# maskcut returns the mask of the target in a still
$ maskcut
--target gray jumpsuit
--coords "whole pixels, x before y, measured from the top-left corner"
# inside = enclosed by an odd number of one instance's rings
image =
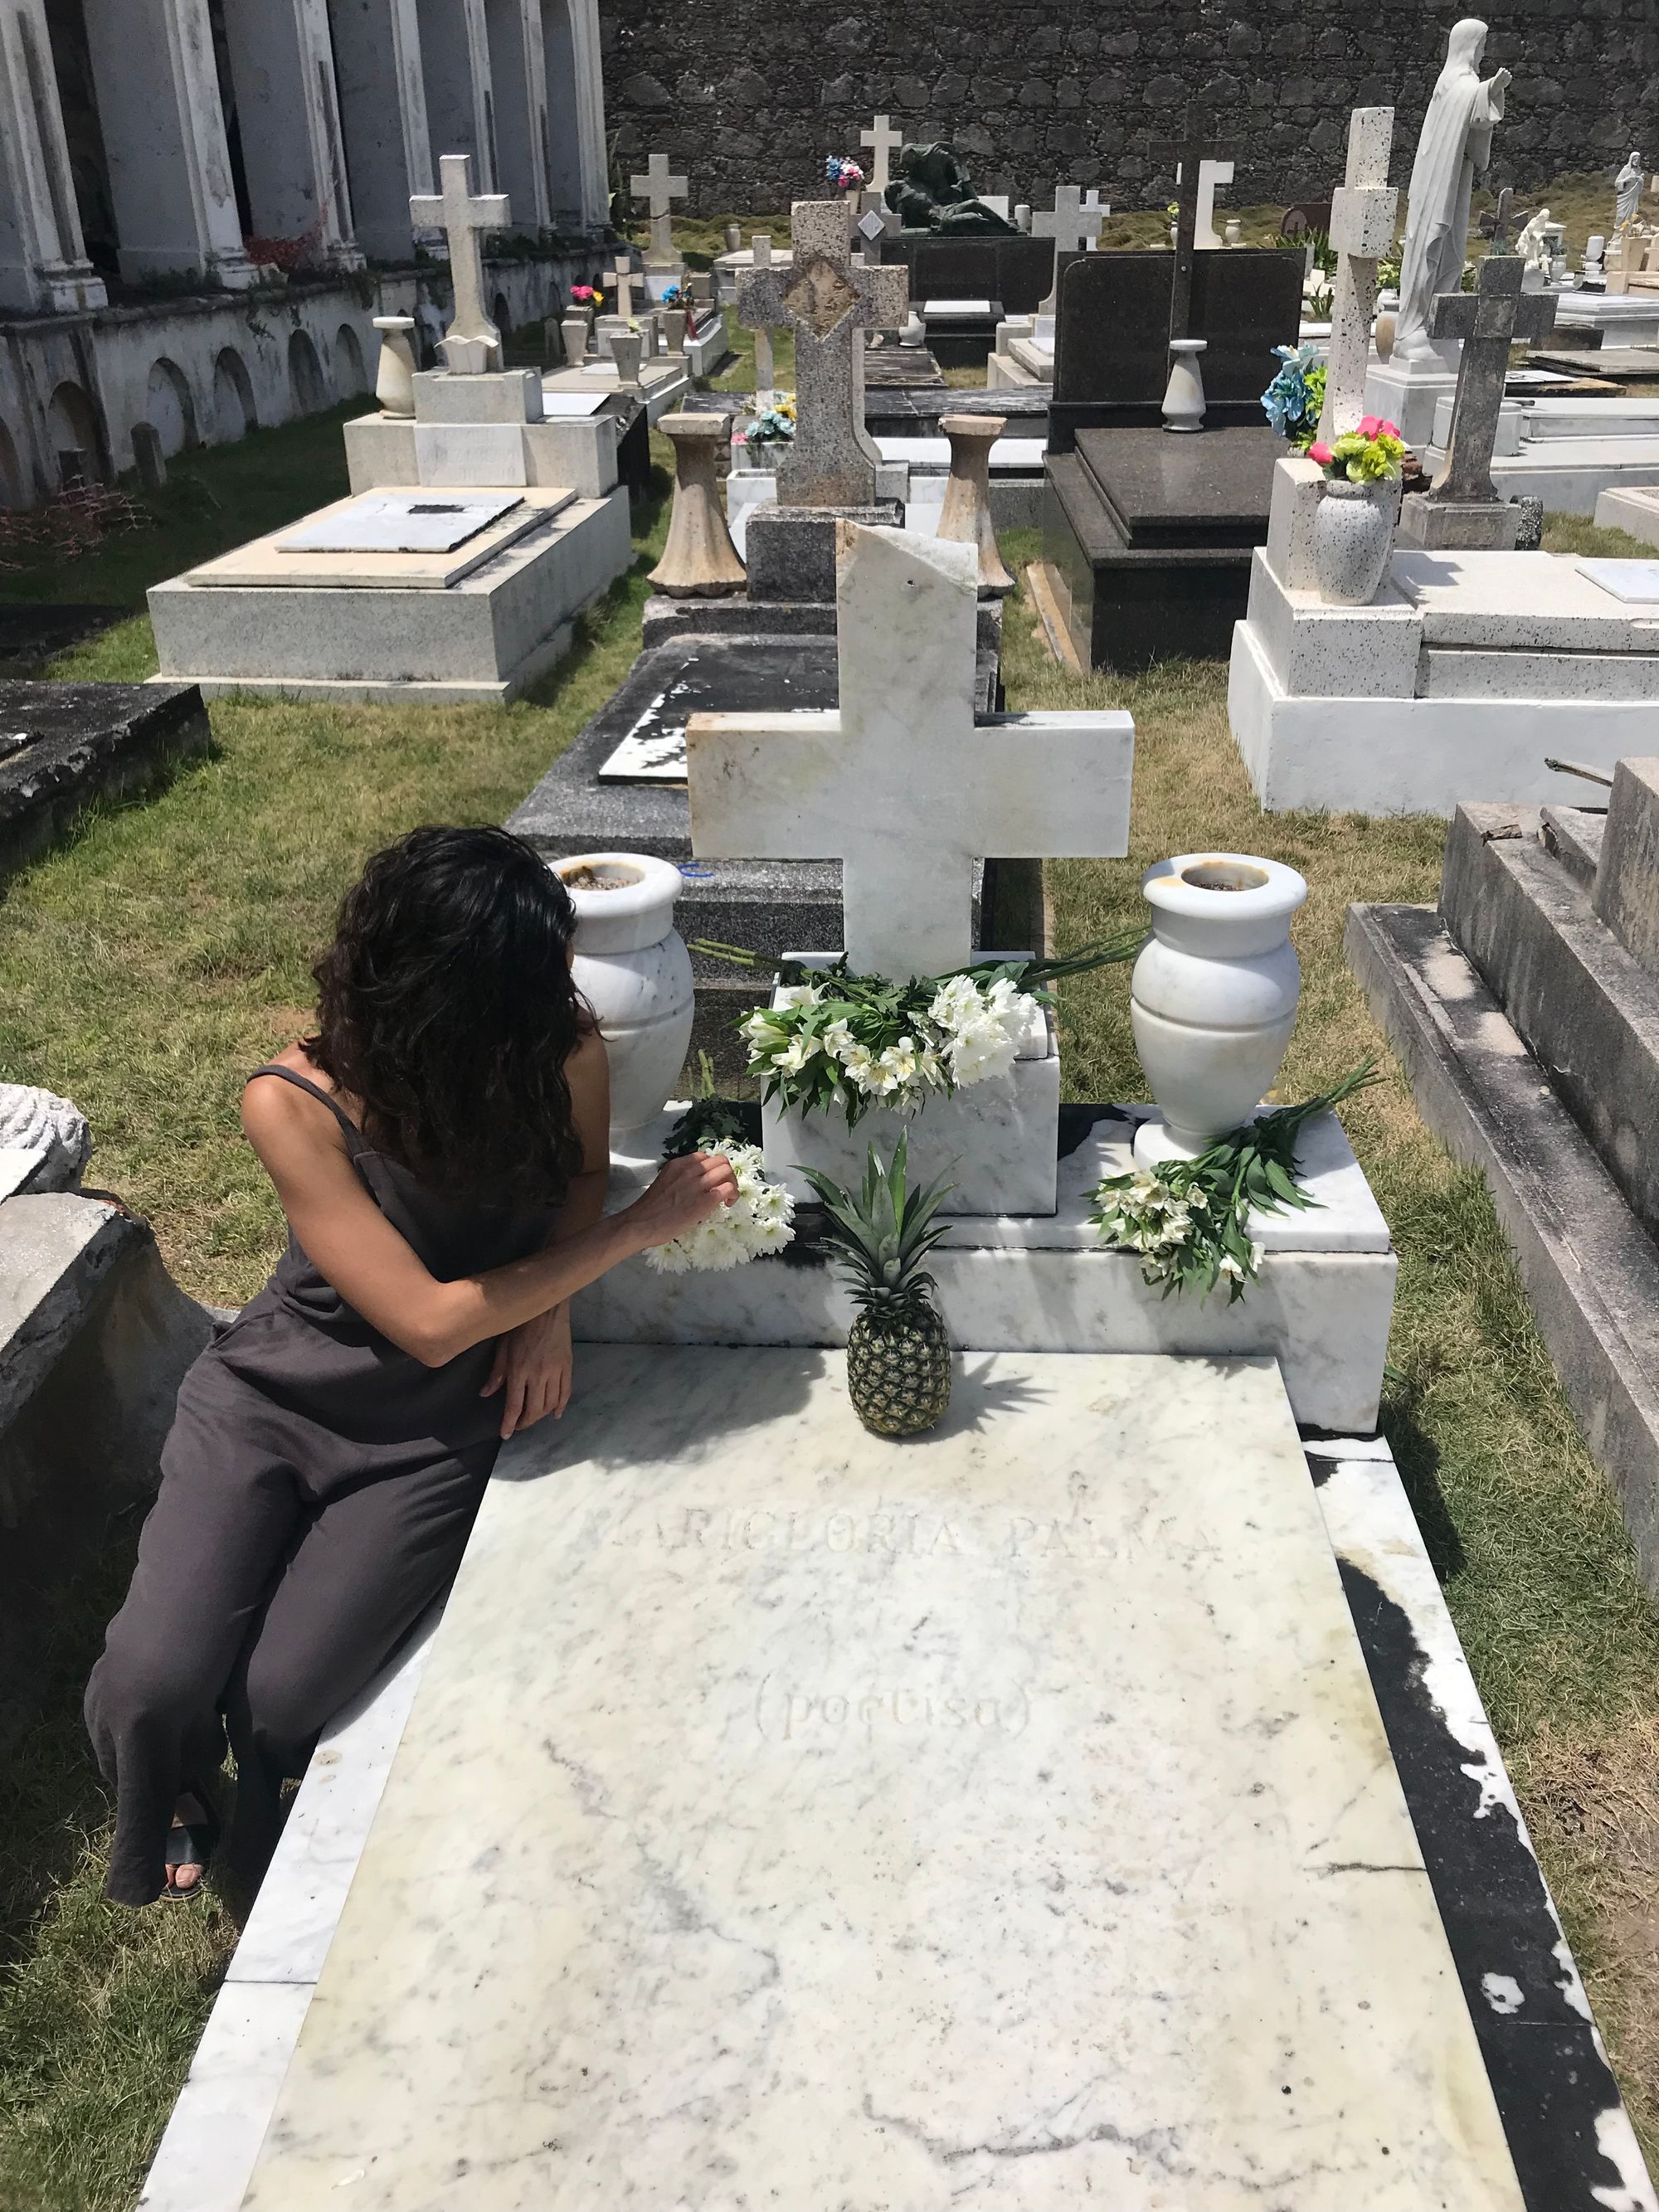
[[[381,1336],[325,1282],[292,1235],[270,1283],[200,1357],[183,1381],[156,1500],[143,1526],[133,1579],[88,1687],[85,1717],[102,1772],[116,1795],[116,1825],[105,1893],[119,1903],[145,1904],[164,1887],[166,1838],[179,1791],[218,1772],[228,1735],[238,1772],[232,1863],[246,1880],[260,1875],[279,1835],[282,1782],[302,1774],[320,1729],[374,1677],[455,1571],[499,1446],[501,1396],[481,1397],[496,1347],[489,1340],[432,1370]],[[531,1255],[549,1242],[555,1209],[517,1204],[505,1193],[459,1196],[424,1189],[408,1169],[375,1152],[332,1097],[295,1072],[274,1065],[256,1071],[307,1091],[338,1118],[353,1165],[380,1210],[437,1279],[453,1280]]]

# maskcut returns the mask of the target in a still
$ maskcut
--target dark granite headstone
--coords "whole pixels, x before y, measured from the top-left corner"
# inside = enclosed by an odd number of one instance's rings
[[[1172,257],[1161,250],[1079,254],[1063,269],[1060,282],[1050,447],[1069,452],[1079,428],[1158,425],[1170,365],[1167,343]],[[1296,343],[1300,319],[1304,261],[1301,254],[1286,249],[1203,250],[1194,256],[1189,315],[1190,332],[1207,343],[1200,365],[1207,405],[1206,428],[1261,422],[1260,395],[1274,373],[1273,347]]]
[[[118,684],[0,681],[0,877],[40,852],[91,801],[138,790],[177,762],[204,753],[211,742],[208,715],[196,684]]]
[[[1000,301],[1009,315],[1032,314],[1049,291],[1054,270],[1051,242],[1021,234],[971,239],[946,239],[913,235],[888,239],[882,248],[884,261],[904,261],[909,268],[911,300],[918,306],[930,298],[969,297]]]

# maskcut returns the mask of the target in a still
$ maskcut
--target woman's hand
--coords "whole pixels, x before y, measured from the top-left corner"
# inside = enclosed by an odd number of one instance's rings
[[[486,1396],[505,1390],[500,1436],[505,1440],[549,1415],[561,1417],[569,1400],[573,1361],[569,1308],[567,1303],[536,1316],[508,1332],[499,1341],[490,1376],[480,1395]]]
[[[627,1217],[642,1247],[669,1243],[720,1207],[732,1204],[738,1196],[737,1176],[723,1154],[699,1152],[668,1161],[643,1195],[627,1209]]]

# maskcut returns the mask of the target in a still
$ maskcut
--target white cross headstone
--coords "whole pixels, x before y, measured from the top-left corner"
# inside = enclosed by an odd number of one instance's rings
[[[1110,204],[1103,201],[1097,188],[1091,188],[1085,196],[1079,213],[1085,218],[1094,218],[1093,228],[1085,238],[1085,246],[1086,251],[1097,251],[1099,244],[1098,232],[1100,226],[1111,214]]]
[[[890,155],[902,144],[902,134],[890,129],[890,117],[885,113],[878,113],[874,118],[873,127],[860,133],[860,143],[862,147],[872,149],[873,156],[869,180],[871,190],[884,194],[890,180]]]
[[[458,373],[483,373],[501,365],[501,335],[484,308],[483,260],[479,240],[482,231],[507,228],[510,218],[507,196],[471,194],[469,155],[445,155],[440,163],[441,191],[438,195],[415,195],[410,200],[411,223],[416,227],[440,227],[447,233],[455,313],[442,343],[448,368]]]
[[[1367,412],[1364,398],[1379,258],[1390,250],[1395,231],[1399,192],[1387,185],[1395,112],[1391,107],[1354,110],[1351,115],[1345,183],[1333,193],[1330,237],[1338,258],[1334,282],[1326,385],[1317,436],[1326,441],[1354,428]]]
[[[666,156],[654,152],[649,158],[645,173],[633,173],[629,186],[634,195],[647,197],[651,222],[651,244],[645,265],[651,270],[668,270],[678,265],[673,246],[672,224],[672,200],[687,197],[689,187],[687,176],[672,174]]]
[[[1031,235],[1053,240],[1055,251],[1054,273],[1048,295],[1037,309],[1040,316],[1053,317],[1057,312],[1059,253],[1093,246],[1108,210],[1100,204],[1097,190],[1091,187],[1086,204],[1081,188],[1073,184],[1057,185],[1054,208],[1035,212],[1031,220]]]
[[[632,290],[635,276],[630,262],[624,258],[617,258],[613,264],[613,313],[625,321],[631,320],[633,314]]]
[[[841,860],[846,953],[854,971],[899,978],[947,972],[969,961],[974,863],[989,853],[1018,858],[1121,856],[1127,851],[1134,726],[1127,714],[1071,712],[975,717],[977,549],[972,545],[844,524],[837,583],[840,708],[828,714],[693,715],[687,727],[692,849],[700,857]]]
[[[866,507],[873,502],[879,455],[864,425],[863,335],[866,329],[893,329],[903,320],[908,294],[908,272],[902,264],[872,267],[852,261],[848,210],[844,201],[794,203],[792,213],[793,264],[738,270],[737,306],[739,322],[754,330],[790,327],[794,337],[797,428],[778,468],[778,499],[783,505]]]
[[[1217,186],[1232,183],[1235,173],[1233,161],[1200,157],[1198,165],[1198,184],[1194,223],[1194,246],[1199,250],[1219,249],[1223,242],[1214,226],[1214,201]],[[1176,185],[1182,182],[1182,165],[1176,164]]]

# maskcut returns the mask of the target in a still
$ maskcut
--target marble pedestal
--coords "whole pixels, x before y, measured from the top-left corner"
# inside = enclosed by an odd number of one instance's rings
[[[1521,2212],[1520,2188],[1293,1426],[1271,1365],[1019,1357],[963,1364],[948,1423],[922,1443],[890,1444],[858,1430],[836,1359],[817,1353],[611,1349],[587,1353],[588,1389],[554,1431],[508,1453],[483,1504],[243,2202],[248,2212],[441,2203],[451,2212],[758,2203],[784,2190],[799,2212],[870,2203],[944,2212],[969,2189],[988,2212],[1023,2212],[1091,2197],[1121,2212],[1225,2212],[1267,2193],[1283,2210]]]
[[[1659,699],[1659,605],[1623,601],[1592,580],[1577,557],[1536,552],[1396,550],[1378,600],[1363,608],[1326,605],[1313,586],[1311,529],[1317,490],[1312,463],[1279,462],[1267,547],[1254,553],[1247,618],[1234,630],[1229,687],[1230,724],[1261,802],[1269,811],[1302,808],[1448,814],[1474,789],[1513,802],[1573,801],[1583,787],[1545,766],[1551,755],[1612,767],[1623,755],[1650,750]]]
[[[1042,1215],[987,1214],[957,1218],[929,1261],[951,1340],[963,1351],[1164,1352],[1219,1357],[1267,1355],[1278,1359],[1297,1420],[1322,1430],[1368,1431],[1376,1423],[1398,1267],[1387,1226],[1338,1122],[1329,1118],[1304,1133],[1297,1172],[1316,1202],[1309,1211],[1257,1216],[1250,1231],[1265,1253],[1261,1279],[1239,1304],[1170,1297],[1144,1283],[1134,1255],[1103,1250],[1089,1220],[1089,1194],[1104,1176],[1131,1170],[1133,1131],[1153,1109],[1064,1105],[1060,1109],[1054,1210]],[[662,1275],[632,1260],[580,1294],[572,1308],[575,1335],[588,1341],[817,1346],[844,1344],[855,1311],[823,1247],[801,1240],[781,1258],[720,1274]],[[658,1127],[637,1133],[633,1154],[613,1160],[610,1206],[628,1204],[655,1174],[664,1139],[681,1109],[670,1107]]]

